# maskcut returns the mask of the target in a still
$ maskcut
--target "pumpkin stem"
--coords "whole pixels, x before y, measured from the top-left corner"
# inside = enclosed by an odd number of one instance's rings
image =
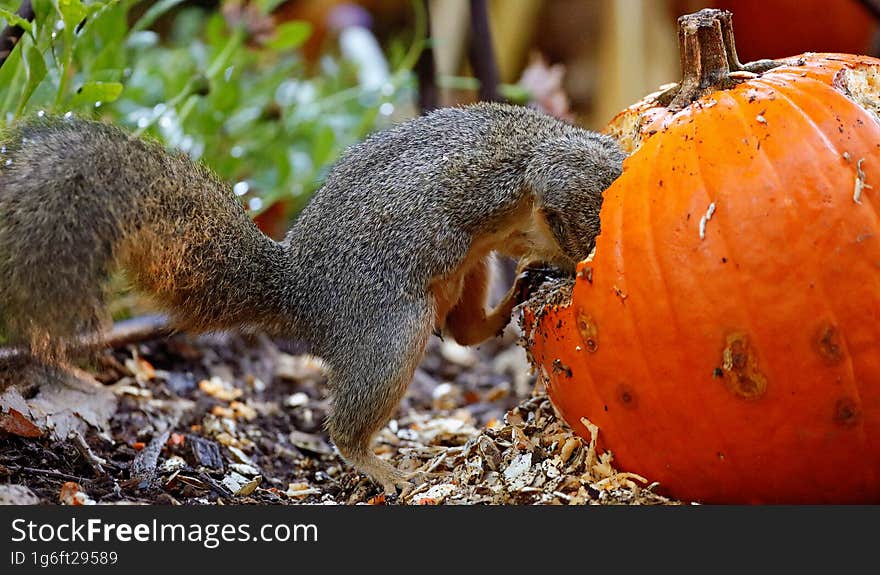
[[[679,85],[666,92],[659,97],[661,103],[674,111],[680,110],[707,93],[730,88],[747,79],[746,73],[761,73],[780,64],[771,60],[761,60],[743,65],[739,62],[735,46],[731,12],[719,9],[704,9],[695,13],[682,16],[678,19],[682,80]]]

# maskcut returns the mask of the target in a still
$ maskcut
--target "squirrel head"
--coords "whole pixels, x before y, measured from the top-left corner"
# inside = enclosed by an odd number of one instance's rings
[[[542,226],[546,226],[561,251],[561,255],[566,261],[552,262],[567,268],[586,258],[593,249],[600,227],[599,215],[602,203],[602,194],[621,173],[623,161],[626,155],[612,138],[590,132],[579,131],[548,139],[538,146],[526,170],[526,183],[535,195],[536,216]]]

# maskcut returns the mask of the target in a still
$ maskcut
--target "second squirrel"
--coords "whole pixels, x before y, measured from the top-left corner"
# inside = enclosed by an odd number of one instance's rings
[[[98,122],[56,119],[25,123],[4,134],[5,161],[0,162],[0,317],[9,337],[43,358],[57,358],[70,337],[106,325],[105,285],[117,265],[127,270],[136,284],[172,313],[181,328],[202,330],[248,328],[306,341],[326,365],[333,409],[325,425],[343,458],[390,491],[406,482],[404,474],[372,453],[371,438],[388,421],[406,390],[433,329],[441,330],[463,344],[476,344],[502,331],[523,287],[515,284],[495,310],[486,310],[488,258],[493,251],[527,262],[546,262],[569,272],[589,254],[598,231],[602,193],[620,173],[624,154],[611,138],[578,128],[529,109],[496,104],[441,109],[375,134],[344,153],[281,243],[260,233],[227,185],[192,160]]]

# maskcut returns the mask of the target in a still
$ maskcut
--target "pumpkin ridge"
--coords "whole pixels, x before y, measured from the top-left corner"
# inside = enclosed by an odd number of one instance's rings
[[[841,152],[816,123],[813,117],[809,114],[788,95],[784,91],[780,91],[780,95],[789,103],[792,109],[809,121],[814,132],[818,133],[827,144],[828,148],[838,157],[843,159],[845,150]],[[848,106],[852,106],[867,113],[870,117],[876,120],[876,116],[863,108],[860,104],[836,88],[823,84],[823,86],[829,87],[830,91],[840,98],[840,102]],[[822,102],[806,90],[795,85],[791,85],[787,91],[797,91],[799,96],[806,100],[812,101],[821,109],[827,109],[827,105]],[[863,206],[866,202],[870,208],[873,217],[871,223],[873,228],[880,228],[880,214],[875,201],[862,201]],[[822,174],[829,188],[833,189],[835,187],[827,174],[823,172]],[[849,161],[855,166],[859,158],[852,157]],[[857,177],[858,170],[854,170],[853,178]],[[880,120],[876,123],[880,127]],[[878,185],[878,192],[880,192],[880,185]]]
[[[828,105],[820,102],[812,93],[795,83],[783,85],[761,79],[754,82],[761,85],[772,86],[776,94],[786,101],[790,107],[807,121],[814,132],[826,143],[829,150],[838,157],[842,157],[842,153],[816,122],[812,115],[808,114],[792,97],[791,93],[796,91],[798,98],[810,100],[827,109]],[[848,105],[856,106],[862,111],[864,108],[840,91],[821,82],[815,81],[818,85],[827,89],[824,95],[833,94],[845,100]],[[814,89],[819,87],[814,85]]]
[[[863,387],[866,383],[857,374],[854,363],[853,347],[850,342],[847,330],[841,330],[840,336],[846,362],[845,371],[851,383],[848,387],[854,394],[853,398],[860,409],[864,410]],[[880,122],[875,112],[868,110],[834,82],[832,85],[822,84],[838,97],[840,102],[846,106],[853,107],[871,118],[876,126],[880,126]],[[862,205],[867,203],[870,209],[870,229],[880,228],[880,213],[878,213],[878,202],[874,200],[876,194],[867,199],[863,199]],[[833,325],[837,326],[841,325],[838,319],[839,315],[831,305],[834,300],[828,298],[828,290],[824,282],[819,282],[821,293],[831,315]],[[858,421],[859,433],[864,448],[874,443],[866,426],[866,418],[862,417]],[[822,103],[814,96],[801,86],[796,85],[789,87],[798,91],[801,96],[815,103],[821,107]],[[864,142],[864,147],[869,147],[874,143],[866,135],[858,138],[859,143]],[[877,476],[874,469],[868,467],[864,469],[871,481],[875,481]],[[846,69],[842,67],[835,73],[835,77],[842,71]],[[858,65],[870,65],[860,61]],[[851,160],[854,164],[857,160],[854,156]],[[795,105],[803,114],[807,113]],[[827,181],[829,177],[823,173]],[[857,209],[862,206],[852,206]]]
[[[783,88],[766,82],[761,82],[762,78],[753,80],[753,84],[764,84],[764,87],[772,87],[777,98],[783,99],[788,107],[797,113],[800,118],[808,123],[812,133],[819,134],[824,145],[837,157],[842,157],[837,147],[817,124],[815,119],[792,99],[789,91],[796,90],[796,85],[788,85]],[[747,97],[744,90],[733,89],[715,95],[732,99],[736,104],[730,108],[735,111],[746,131],[751,131],[752,125],[745,111]],[[849,351],[849,343],[845,340],[847,335],[843,334],[846,360],[846,375],[847,379],[846,394],[853,394],[859,408],[863,405],[862,397],[855,374],[852,355]],[[820,290],[822,303],[827,312],[828,316],[834,325],[840,325],[838,312],[832,305],[833,300],[828,297],[828,290],[823,282],[816,282],[816,286]],[[759,150],[756,154],[755,159],[760,155],[766,168],[761,170],[763,174],[772,174],[776,182],[776,187],[784,189],[783,182],[774,163],[767,157],[767,153],[763,150]],[[861,446],[866,446],[868,442],[868,435],[863,417],[857,422],[858,428],[857,435]],[[826,187],[831,190],[835,188],[828,174],[824,171],[819,171]],[[758,338],[752,329],[747,332],[752,340],[752,347],[760,350],[764,346],[758,343]],[[743,293],[747,287],[748,282],[739,282],[735,291],[737,295]],[[718,224],[721,228],[719,235],[726,238],[729,234],[724,231],[728,227],[719,221]],[[835,94],[846,99],[848,105],[858,105],[840,92],[835,90]],[[696,157],[701,158],[704,154],[697,151],[699,144],[694,146]],[[743,309],[752,310],[757,306],[750,305]],[[804,95],[813,101],[819,103],[816,98]],[[792,193],[789,197],[801,204]],[[753,323],[753,319],[749,313],[749,324]],[[822,277],[820,273],[810,274],[817,277]],[[820,148],[818,154],[824,153],[825,150]],[[772,387],[772,379],[767,387]],[[827,88],[827,83],[821,85]],[[811,332],[808,337],[813,337]]]
[[[784,180],[780,175],[777,166],[768,156],[766,150],[756,149],[752,162],[754,164],[761,160],[764,166],[762,173],[768,175],[767,179],[773,178],[773,187],[781,189],[785,188],[784,184]],[[754,134],[759,143],[761,142],[760,138],[753,130],[753,125],[749,120],[744,111],[746,105],[748,100],[745,95],[733,92],[723,95],[733,101],[732,110],[735,109],[736,114],[739,118],[745,132]],[[798,199],[793,193],[788,196],[796,203],[795,210],[803,206],[803,202]],[[817,129],[816,126],[811,123],[812,127]],[[776,210],[783,209],[777,206]],[[801,109],[797,109],[802,113]]]
[[[630,348],[637,347],[642,358],[643,370],[649,377],[635,384],[642,396],[647,392],[651,395],[650,400],[657,393],[662,391],[656,388],[665,386],[665,381],[658,383],[658,378],[651,370],[651,362],[646,350],[651,348],[644,343],[650,340],[650,333],[644,334],[644,326],[633,320],[632,313],[626,313],[629,326],[629,331],[636,336],[631,341]],[[642,185],[637,187],[646,192],[636,195],[624,196],[630,206],[624,205],[620,208],[620,213],[646,213],[632,209],[636,203],[641,202],[647,206],[647,215],[651,213],[652,200],[661,199],[650,191],[657,191],[650,183],[653,175],[642,171],[638,175]],[[642,249],[648,249],[652,255],[656,254],[656,242],[654,234],[654,226],[650,225],[650,214],[644,219],[629,227],[640,232],[647,229],[650,233],[642,244]],[[671,422],[678,426],[680,418],[673,415],[666,406],[666,402],[649,401],[649,407],[655,413],[662,411],[661,421]],[[650,297],[654,294],[646,294],[639,283],[632,287],[636,292],[634,297]],[[665,278],[658,269],[657,265],[653,265],[651,273],[660,278],[665,283]],[[640,301],[634,305],[643,305]],[[667,356],[665,361],[671,361]],[[632,232],[635,237],[637,232]],[[653,262],[657,261],[648,257]],[[640,269],[640,274],[645,272]]]
[[[797,91],[799,96],[809,100],[818,101],[815,97],[810,96],[805,90],[799,89],[794,85],[782,86],[778,86],[768,82],[761,82],[755,81],[766,86],[772,86],[776,95],[787,102],[790,108],[805,120],[809,125],[811,129],[826,145],[827,149],[837,157],[842,157],[842,153],[817,123],[815,119],[793,100],[791,96],[786,92]]]
[[[637,366],[630,375],[633,381],[624,381],[614,377],[614,387],[608,386],[612,397],[602,396],[602,404],[611,406],[614,411],[612,417],[617,420],[616,427],[619,433],[625,433],[626,437],[618,437],[618,444],[623,452],[627,451],[626,446],[642,439],[637,435],[633,435],[633,426],[619,423],[628,419],[628,414],[622,412],[625,408],[621,407],[617,390],[622,386],[635,387],[640,390],[635,402],[642,404],[638,407],[640,413],[644,413],[645,391],[649,392],[648,408],[656,411],[660,406],[665,416],[661,421],[671,421],[674,426],[678,421],[671,417],[663,402],[653,401],[654,381],[650,367],[651,363],[646,354],[643,337],[627,308],[625,301],[620,301],[620,326],[625,335],[617,344],[629,343],[626,347],[633,357],[633,363]],[[623,215],[633,211],[627,207],[637,199],[632,195],[622,195],[622,204],[615,214],[615,229],[612,237],[622,238],[629,233],[629,222]],[[604,289],[611,289],[611,285],[617,285],[619,277],[626,277],[624,260],[631,254],[624,254],[623,244],[617,243],[615,251],[615,261],[617,269],[617,278],[606,277]],[[646,456],[656,460],[660,455],[653,453]],[[606,366],[608,360],[596,358]],[[643,173],[636,173],[639,178],[644,178]],[[607,367],[601,367],[601,371],[608,372]],[[599,325],[600,337],[603,325]],[[598,249],[595,257],[599,257]]]
[[[753,292],[748,288],[756,279],[751,276],[745,276],[741,270],[735,273],[735,288],[729,291],[736,294],[738,302],[736,307],[744,312],[746,325],[729,325],[724,336],[728,336],[735,331],[741,331],[752,341],[751,348],[761,350],[767,348],[767,343],[759,334],[763,333],[757,327],[762,323],[757,321],[752,311],[759,308],[749,295]],[[717,234],[719,241],[724,247],[722,251],[736,255],[752,251],[748,235],[744,236],[748,244],[745,250],[739,249],[737,242],[743,235],[737,230],[731,230],[731,226],[738,224],[732,221],[734,216],[725,213],[712,220],[714,227],[718,228]],[[740,133],[747,135],[754,135],[752,125],[745,115],[744,104],[731,90],[716,95],[721,99],[727,99],[727,109],[738,118],[742,128]],[[692,151],[696,160],[710,156],[717,142],[712,141],[701,144],[701,140],[695,136]],[[763,150],[755,150],[751,165],[760,162],[770,169],[776,185],[780,185],[782,181],[773,164]],[[724,181],[716,182],[716,177],[708,178],[699,161],[695,161],[694,166],[704,187],[708,189],[724,188]],[[752,189],[729,191],[726,195],[737,194],[752,194]],[[724,197],[716,198],[715,202],[722,201],[719,207],[723,210],[728,207],[728,212],[735,206],[725,206]],[[714,133],[717,127],[710,124],[709,131]],[[766,378],[767,373],[762,371]]]
[[[647,258],[655,269],[655,274],[660,278],[663,289],[663,302],[667,304],[668,316],[675,329],[675,340],[679,340],[682,334],[682,330],[673,306],[668,304],[674,301],[671,297],[667,274],[667,267],[664,260],[659,257],[659,253],[656,248],[657,244],[657,237],[655,225],[647,225],[648,235],[646,245],[650,246],[651,257]],[[653,189],[651,182],[656,181],[659,170],[659,164],[653,165],[649,175],[645,179],[648,184],[646,189],[650,190]],[[654,210],[650,203],[647,207],[647,219],[649,222],[654,221]],[[665,142],[661,138],[656,151],[661,157]],[[648,200],[649,193],[645,193],[646,201]],[[661,201],[665,198],[660,198]]]
[[[737,289],[731,291],[735,294],[736,302],[735,306],[745,317],[745,325],[740,324],[736,318],[720,318],[729,326],[717,341],[713,341],[710,346],[715,354],[713,360],[719,366],[721,362],[725,336],[736,329],[743,330],[750,335],[754,333],[755,320],[750,311],[752,307],[748,304],[747,291],[748,278],[743,278],[743,274],[735,273]],[[695,144],[690,147],[690,156],[686,162],[694,171],[691,177],[700,189],[704,198],[703,205],[707,206],[718,201],[719,198],[710,198],[710,189],[714,189],[707,180],[700,159],[703,155],[698,148],[700,137],[697,132],[700,121],[696,120],[691,124],[691,141]],[[726,230],[728,226],[723,223],[728,219],[725,213],[721,218],[713,218],[712,223],[716,229],[717,243],[724,247],[720,250],[731,255],[738,254],[739,250],[733,249]],[[719,438],[716,448],[718,452],[726,454],[737,451],[729,448],[737,442],[736,436],[729,433],[727,428],[719,427],[712,432]],[[733,470],[737,477],[748,478],[750,469],[742,464],[737,457],[728,456],[723,458],[724,464]],[[701,309],[712,309],[703,302],[709,302],[713,299],[707,294],[702,281],[698,280],[693,282],[700,294],[701,302],[697,307]],[[709,385],[722,387],[715,390],[715,394],[730,395],[726,385],[712,377]],[[697,221],[696,216],[692,220]],[[707,378],[711,375],[706,373]]]
[[[679,321],[679,316],[674,307],[675,299],[671,297],[667,273],[668,268],[665,260],[659,257],[656,225],[651,224],[654,220],[655,209],[651,199],[664,200],[657,192],[662,188],[654,187],[653,182],[657,181],[659,169],[659,165],[655,163],[650,171],[643,175],[644,189],[655,192],[642,194],[645,205],[646,220],[647,224],[641,227],[646,230],[644,244],[649,250],[650,255],[642,260],[651,262],[654,275],[661,281],[653,283],[659,283],[663,289],[663,297],[658,299],[663,302],[664,316],[663,326],[671,326],[674,330],[671,340],[675,342],[681,341],[683,331]],[[662,421],[671,421],[683,427],[680,415],[674,416],[670,412],[665,401],[660,401],[651,406],[655,412],[662,408],[664,417],[658,419]],[[687,361],[686,354],[682,353],[680,346],[673,345],[674,354],[664,351],[667,360],[677,365]],[[702,433],[704,429],[710,426],[709,422],[703,422],[702,427],[691,420],[688,424],[692,433]],[[663,157],[663,149],[666,144],[665,139],[659,139],[654,151],[659,157]],[[696,471],[691,467],[683,469],[684,473],[692,473]],[[664,388],[668,387],[668,375],[661,384]],[[644,291],[639,285],[639,292],[644,295]],[[644,349],[640,338],[639,345],[640,349]]]
[[[781,89],[777,89],[776,93],[785,103],[791,112],[795,113],[809,124],[812,133],[818,135],[829,151],[836,157],[842,158],[842,154],[835,144],[825,133],[818,124],[815,118],[799,105],[792,97],[790,92],[797,92],[799,97],[810,100],[817,104],[821,104],[816,98],[795,84],[790,84]],[[846,374],[847,388],[855,393],[855,398],[859,406],[864,405],[856,377],[852,356],[846,333],[841,333],[843,352],[846,364],[843,370]],[[833,305],[834,300],[828,296],[829,292],[824,281],[816,281],[814,284],[819,291],[821,303],[824,307],[827,315],[815,314],[819,317],[828,317],[832,326],[841,326],[840,315]],[[867,438],[867,433],[863,418],[858,422],[861,444],[866,446]],[[834,183],[826,171],[822,171],[818,173],[823,179],[826,189],[835,189]],[[856,104],[843,94],[832,88],[838,95],[847,99],[849,103]],[[811,273],[813,277],[821,278],[823,274]],[[808,338],[814,337],[813,331],[808,331]],[[823,87],[829,86],[820,82]],[[773,167],[773,174],[777,173]]]
[[[842,330],[839,334],[845,360],[844,365],[837,367],[845,373],[847,393],[852,393],[858,408],[864,410],[864,403],[860,380],[856,375],[852,350],[847,330]],[[842,153],[818,126],[811,115],[794,101],[786,91],[796,91],[801,98],[812,101],[817,107],[822,108],[822,102],[798,84],[787,85],[788,90],[781,91],[780,95],[784,98],[791,108],[803,117],[809,120],[814,131],[822,136],[823,141],[827,142],[829,147],[838,157],[842,157]],[[829,291],[825,281],[818,281],[814,284],[818,287],[821,296],[821,300],[826,309],[832,325],[838,326],[842,325],[839,319],[840,315],[833,304],[835,300],[829,297]],[[848,106],[854,106],[868,113],[872,118],[876,119],[875,115],[867,111],[857,102],[836,87],[823,83],[822,86],[842,99],[841,102]],[[858,433],[862,447],[866,447],[870,444],[864,416],[857,421]],[[873,229],[879,227],[877,208],[872,201],[866,201],[871,209]],[[825,181],[827,187],[831,190],[835,187],[828,174],[824,170],[821,174]],[[876,477],[872,469],[866,468],[872,480]],[[817,278],[822,278],[822,274],[814,274]],[[816,337],[810,332],[809,337]],[[857,160],[852,158],[852,163]]]
[[[743,133],[754,135],[756,139],[760,142],[760,138],[754,133],[753,125],[746,114],[745,110],[748,103],[748,98],[743,94],[730,91],[722,96],[729,99],[733,102],[729,109],[736,114],[743,129]],[[788,186],[784,185],[785,180],[780,175],[776,164],[769,158],[765,149],[756,149],[751,163],[754,164],[760,160],[763,164],[765,168],[761,170],[762,175],[769,173],[773,180],[773,187],[779,189],[784,189]],[[792,102],[793,107],[809,121],[814,129],[818,129],[806,114]],[[798,204],[794,209],[803,205],[803,200],[789,193],[789,197]],[[831,149],[837,154],[836,147]],[[827,180],[827,176],[823,173],[823,177]],[[778,207],[774,210],[782,209]]]
[[[779,95],[788,102],[791,108],[809,122],[813,131],[817,133],[827,145],[828,149],[837,157],[844,159],[844,153],[837,146],[820,128],[812,116],[783,91],[779,91]],[[863,206],[866,202],[870,208],[872,228],[880,228],[880,214],[874,201],[862,201]],[[826,107],[823,103],[804,89],[791,86],[791,91],[797,91],[803,99],[812,101],[820,108]],[[862,106],[844,94],[831,87],[831,90],[840,96],[848,104],[863,110]],[[822,172],[827,188],[832,189],[836,187],[827,172]],[[849,161],[855,166],[859,159],[852,157]],[[857,177],[858,172],[854,171],[853,178]],[[868,114],[873,118],[873,114]],[[880,191],[880,185],[877,190]]]
[[[855,374],[855,368],[852,355],[849,351],[850,347],[846,333],[839,334],[845,350],[845,368],[851,383],[848,387],[854,392],[854,398],[859,409],[864,413],[864,403],[862,391],[859,381]],[[858,432],[861,442],[861,447],[864,448],[870,444],[867,431],[864,417],[860,417],[857,423],[858,427]],[[836,314],[830,303],[826,303],[834,322],[834,325],[839,325]],[[822,291],[823,296],[827,293],[823,284]]]
[[[629,232],[628,219],[623,216],[633,210],[627,209],[627,204],[635,199],[629,195],[623,195],[624,206],[617,211],[615,220],[617,227],[615,237],[625,237]],[[612,285],[617,286],[620,278],[626,276],[624,265],[624,256],[623,245],[619,243],[615,251],[617,255],[616,259],[618,270],[617,279],[613,280]],[[641,344],[641,337],[631,318],[631,314],[627,312],[625,300],[620,302],[622,310],[621,315],[625,317],[630,334],[635,334]],[[643,346],[639,346],[639,352],[641,359],[642,372],[645,377],[644,381],[650,381],[650,374],[649,363],[645,355]],[[645,175],[638,174],[643,180]],[[629,289],[625,283],[624,289]],[[646,196],[650,194],[640,194]]]

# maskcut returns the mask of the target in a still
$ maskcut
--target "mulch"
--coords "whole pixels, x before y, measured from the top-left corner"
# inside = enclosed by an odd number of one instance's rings
[[[649,479],[615,469],[612,454],[597,451],[595,428],[589,441],[578,436],[558,417],[528,365],[514,326],[503,336],[472,349],[434,338],[393,420],[376,436],[375,451],[398,467],[414,474],[413,487],[392,496],[342,462],[321,425],[330,407],[320,361],[301,352],[296,345],[259,336],[179,334],[106,350],[71,374],[34,365],[20,370],[0,396],[0,502],[54,504],[284,505],[299,504],[672,504]]]

